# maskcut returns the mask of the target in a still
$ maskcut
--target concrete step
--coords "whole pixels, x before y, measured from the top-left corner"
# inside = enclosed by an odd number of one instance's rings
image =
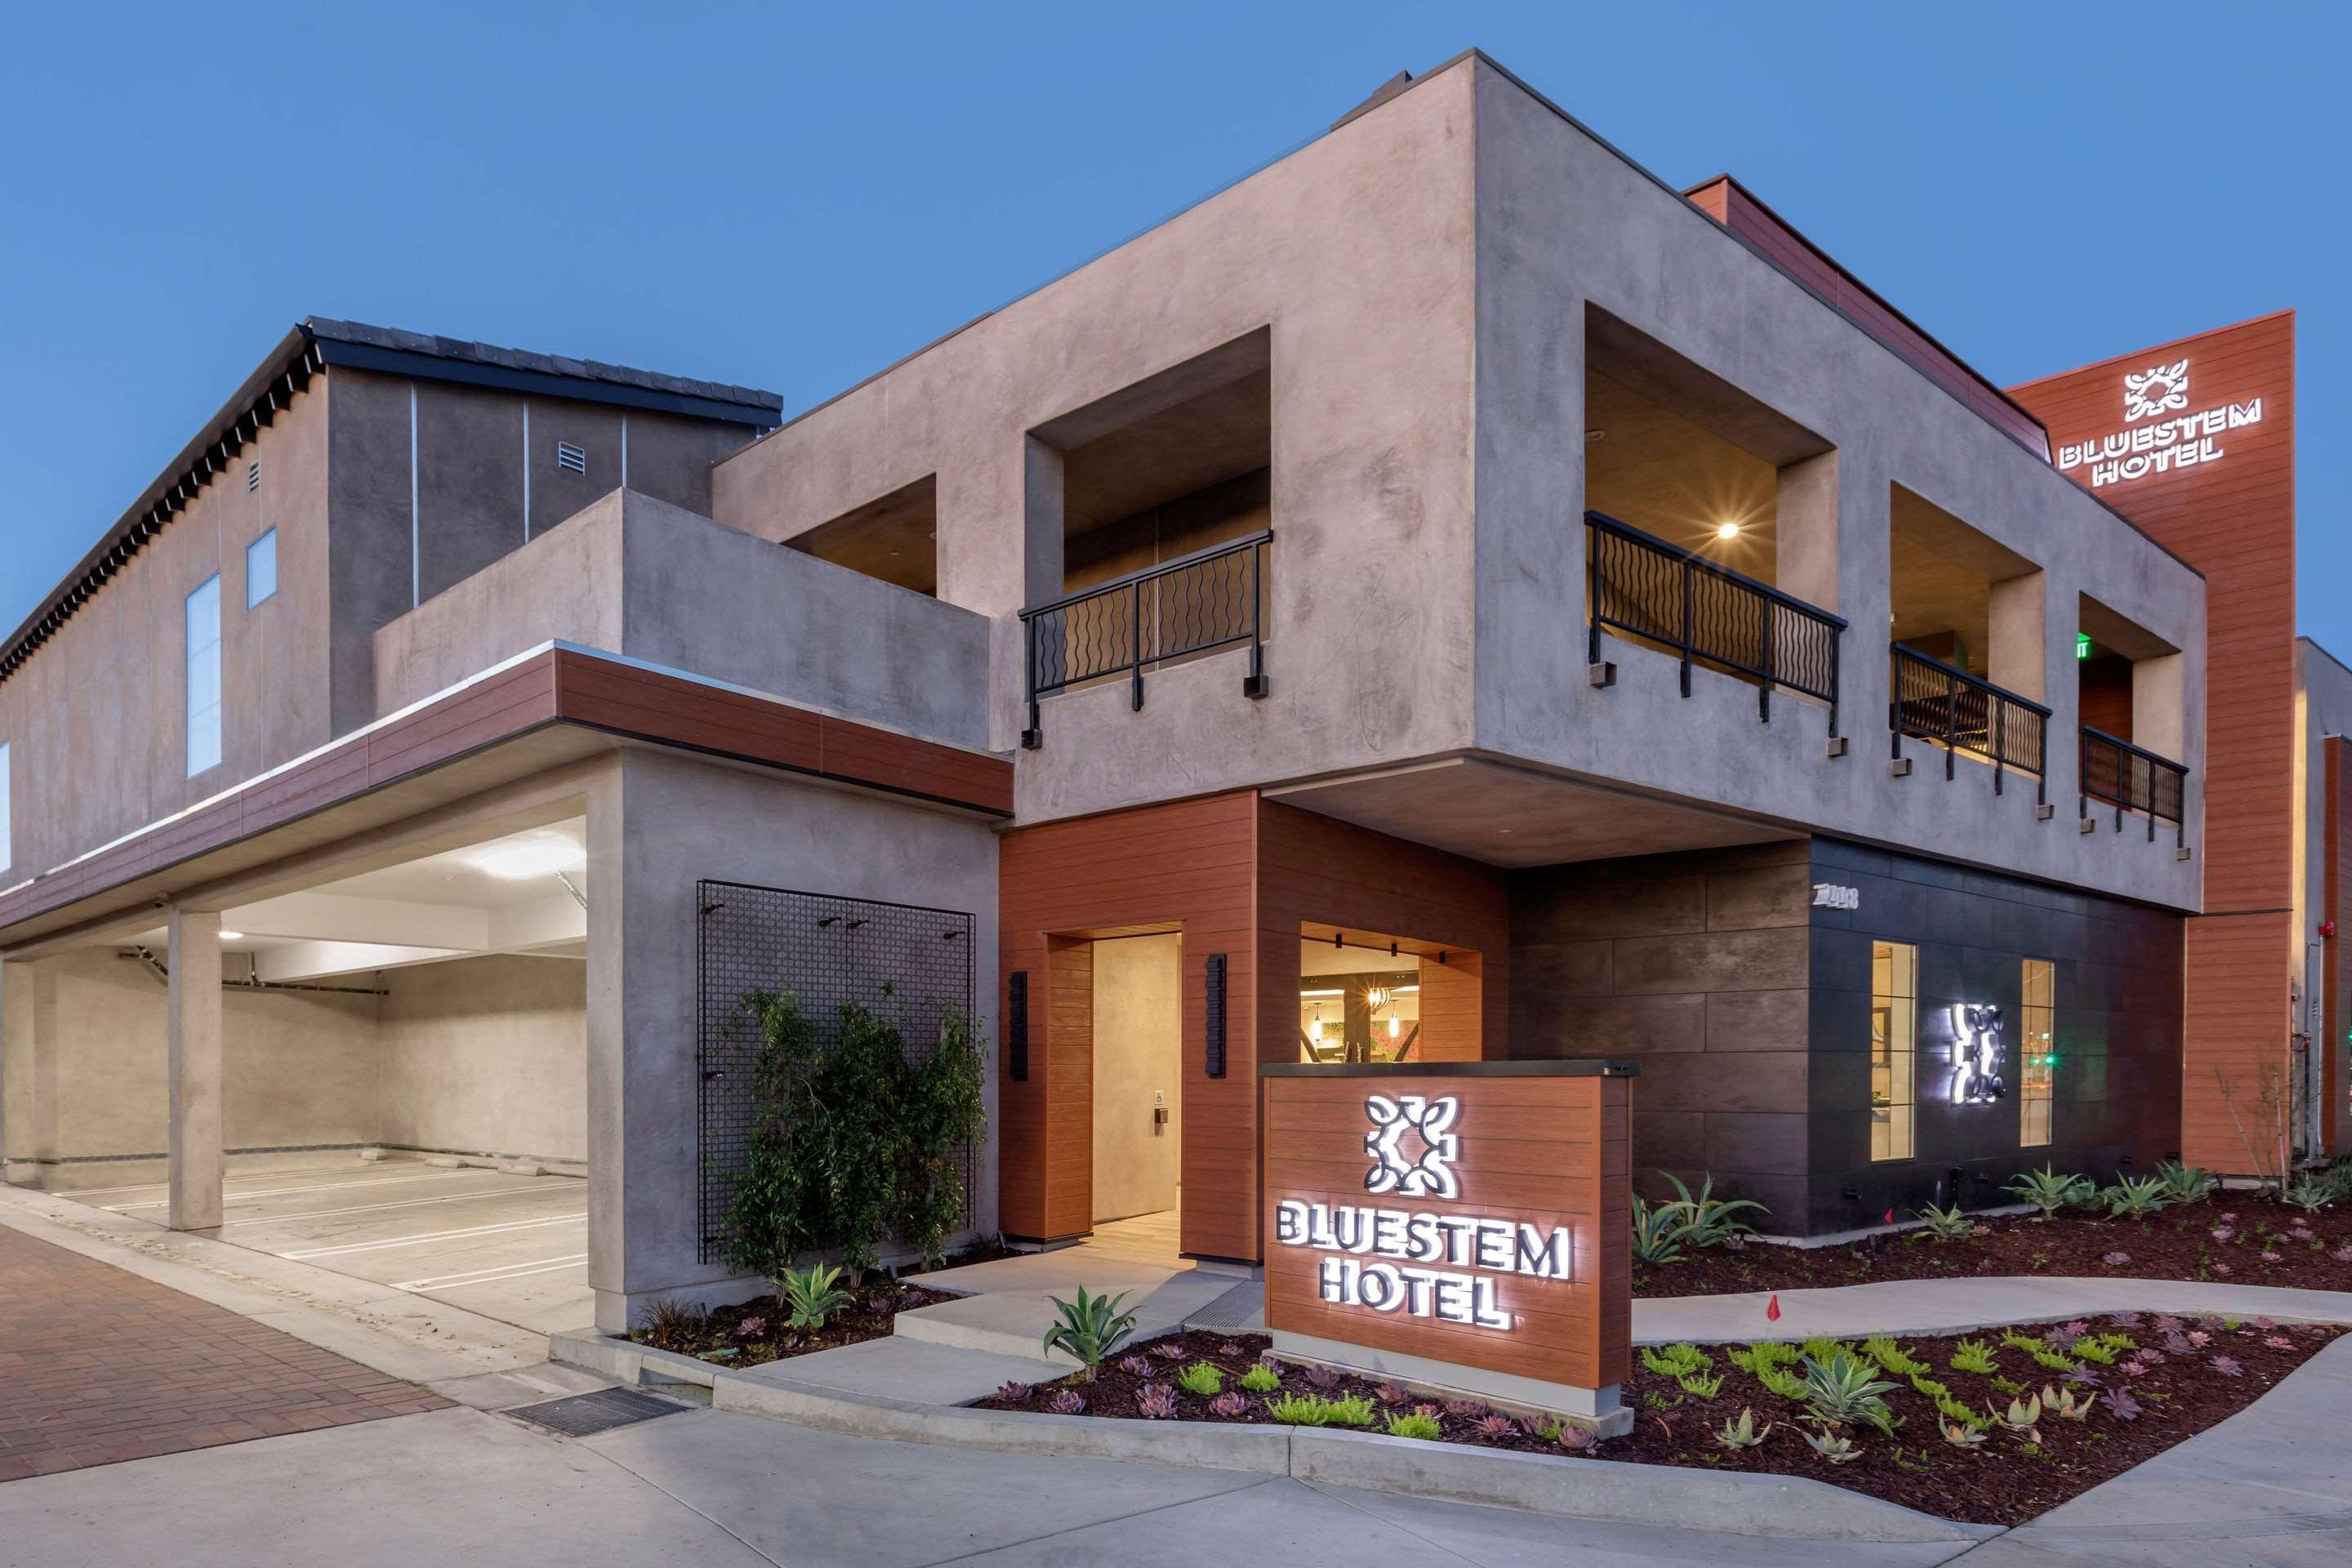
[[[774,1362],[744,1371],[740,1375],[766,1384],[927,1405],[962,1405],[988,1396],[1005,1382],[1048,1383],[1066,1374],[1070,1366],[1025,1355],[1003,1355],[895,1336]]]
[[[1048,1357],[1042,1348],[1043,1335],[1060,1318],[1051,1297],[1066,1293],[1041,1290],[992,1290],[897,1314],[894,1334],[936,1344],[1000,1355],[1051,1359],[1066,1365],[1076,1363],[1058,1350]],[[1192,1315],[1224,1296],[1234,1286],[1232,1279],[1187,1271],[1175,1274],[1153,1289],[1137,1290],[1127,1298],[1123,1309],[1137,1314],[1133,1341],[1139,1344],[1158,1335],[1180,1331]]]

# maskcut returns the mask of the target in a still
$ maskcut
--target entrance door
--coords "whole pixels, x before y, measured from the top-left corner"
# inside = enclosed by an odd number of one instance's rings
[[[1181,935],[1173,932],[1097,940],[1093,944],[1093,1188],[1090,1217],[1097,1223],[1174,1212],[1178,1208],[1181,1169],[1180,1105],[1181,1077]]]

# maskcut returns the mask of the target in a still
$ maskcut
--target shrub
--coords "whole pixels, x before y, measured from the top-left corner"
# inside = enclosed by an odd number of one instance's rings
[[[2153,1215],[2175,1201],[2165,1183],[2158,1176],[2125,1179],[2105,1189],[2101,1195],[2112,1218],[2144,1218]]]
[[[1194,1363],[1181,1369],[1177,1374],[1177,1384],[1187,1392],[1206,1398],[1213,1398],[1223,1392],[1224,1374],[1219,1368],[1205,1363]]]
[[[1840,1347],[1825,1362],[1809,1355],[1804,1359],[1802,1377],[1806,1403],[1812,1416],[1825,1426],[1838,1426],[1853,1421],[1883,1422],[1890,1413],[1883,1395],[1898,1385],[1874,1377],[1876,1366]]]
[[[841,1007],[831,1042],[790,992],[751,992],[742,1003],[761,1037],[751,1070],[751,1129],[719,1238],[724,1261],[738,1268],[774,1276],[810,1253],[839,1253],[854,1284],[877,1261],[880,1248],[894,1233],[931,1265],[942,1260],[946,1237],[961,1219],[963,1152],[983,1131],[983,1051],[965,1015],[950,1013],[934,1050],[916,1058],[896,1023],[854,1004]]]
[[[653,1302],[643,1311],[637,1340],[655,1348],[681,1352],[691,1352],[708,1332],[707,1312],[699,1306],[667,1297]]]
[[[1135,1313],[1120,1311],[1126,1293],[1116,1297],[1090,1296],[1082,1285],[1074,1302],[1053,1297],[1048,1298],[1057,1310],[1058,1320],[1042,1337],[1043,1348],[1048,1352],[1059,1348],[1079,1363],[1087,1380],[1091,1381],[1102,1361],[1116,1353],[1131,1335],[1137,1320]]]
[[[1385,1429],[1389,1436],[1436,1442],[1442,1438],[1442,1426],[1434,1416],[1415,1412],[1391,1413],[1386,1417]]]
[[[1260,1363],[1249,1368],[1240,1378],[1241,1386],[1252,1393],[1264,1394],[1279,1388],[1281,1384],[1280,1375],[1272,1367]]]
[[[1663,1170],[1658,1173],[1675,1190],[1676,1197],[1652,1204],[1637,1196],[1633,1200],[1632,1251],[1634,1260],[1659,1266],[1681,1260],[1688,1248],[1703,1249],[1717,1247],[1753,1233],[1753,1226],[1736,1216],[1748,1210],[1768,1215],[1769,1209],[1755,1200],[1721,1200],[1712,1197],[1712,1176],[1705,1176],[1700,1191],[1695,1196],[1680,1178]]]
[[[2007,1184],[2006,1191],[2038,1208],[2042,1218],[2047,1219],[2062,1209],[2080,1201],[2081,1194],[2095,1189],[2089,1178],[2077,1174],[2060,1175],[2047,1164],[2040,1170],[2021,1174]]]
[[[2187,1165],[2177,1160],[2168,1160],[2158,1165],[2157,1175],[2174,1203],[2189,1203],[2201,1200],[2219,1189],[2220,1183],[2215,1176],[2201,1167]]]
[[[851,1292],[840,1287],[843,1268],[814,1263],[805,1269],[784,1268],[774,1281],[788,1310],[786,1329],[812,1333],[821,1331],[829,1317],[852,1304]]]
[[[1956,1204],[1942,1209],[1930,1203],[1916,1213],[1923,1224],[1926,1234],[1939,1241],[1970,1238],[1975,1235],[1975,1222]]]
[[[1654,1265],[1664,1265],[1680,1261],[1685,1255],[1683,1248],[1684,1230],[1680,1210],[1670,1203],[1653,1205],[1636,1194],[1632,1199],[1632,1255],[1633,1261]]]

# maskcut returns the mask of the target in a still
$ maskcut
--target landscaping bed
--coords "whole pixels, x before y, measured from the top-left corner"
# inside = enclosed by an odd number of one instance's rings
[[[786,1327],[791,1311],[780,1296],[705,1311],[687,1305],[665,1303],[653,1309],[628,1336],[632,1342],[656,1349],[690,1355],[727,1367],[748,1367],[892,1335],[896,1314],[954,1299],[947,1293],[891,1281],[886,1278],[851,1291],[852,1301],[827,1315],[821,1330],[795,1332]]]
[[[1265,1335],[1192,1331],[1122,1348],[1087,1382],[1081,1373],[1036,1386],[1007,1385],[980,1408],[1112,1417],[1258,1425],[1285,1419],[1515,1451],[1811,1478],[1946,1518],[2002,1526],[2022,1523],[2240,1411],[2343,1332],[2336,1327],[2125,1314],[2024,1331],[1769,1349],[1730,1344],[1643,1349],[1621,1394],[1637,1416],[1631,1435],[1595,1443],[1584,1433],[1516,1418],[1473,1401],[1440,1402],[1366,1378],[1262,1362],[1270,1342]],[[1871,1381],[1892,1385],[1862,1394],[1834,1422],[1821,1417],[1820,1385],[1842,1379],[1846,1397]],[[1746,1412],[1760,1442],[1730,1447],[1717,1436]],[[1827,1458],[1807,1438],[1853,1446],[1844,1463]],[[1241,1379],[1264,1363],[1273,1384],[1245,1390]],[[2061,1397],[2035,1415],[2030,1405],[2046,1388]],[[1216,1369],[1219,1392],[1210,1394],[1202,1366]],[[2004,1415],[2025,1415],[2030,1431],[2005,1424]],[[1961,1447],[1946,1429],[1979,1438]]]
[[[1971,1236],[1941,1239],[1922,1229],[1881,1235],[1834,1247],[1807,1247],[1731,1238],[1664,1265],[1636,1263],[1632,1273],[1636,1298],[1661,1298],[1842,1286],[1885,1280],[2011,1276],[2148,1279],[2352,1290],[2352,1215],[2336,1207],[2307,1212],[2252,1193],[2223,1193],[2198,1201],[2174,1205],[2144,1218],[2111,1218],[2103,1211],[2071,1209],[2051,1215],[1979,1216]]]

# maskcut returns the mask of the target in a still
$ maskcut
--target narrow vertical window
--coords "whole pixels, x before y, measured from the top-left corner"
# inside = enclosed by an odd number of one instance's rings
[[[12,754],[9,743],[0,742],[0,871],[13,867],[13,848],[11,781],[11,765]]]
[[[247,605],[249,610],[275,595],[278,584],[276,531],[274,528],[261,534],[247,549]]]
[[[191,778],[220,763],[222,753],[221,610],[219,577],[216,574],[187,596],[185,603],[185,671],[187,773]]]
[[[1871,1158],[1874,1161],[1907,1159],[1913,1154],[1917,950],[1913,945],[1878,942],[1874,943],[1870,1088],[1871,1099]]]
[[[2046,1146],[2052,1143],[2056,1058],[2054,1044],[2054,963],[2045,959],[2023,959],[2020,1034],[2021,1147]]]

